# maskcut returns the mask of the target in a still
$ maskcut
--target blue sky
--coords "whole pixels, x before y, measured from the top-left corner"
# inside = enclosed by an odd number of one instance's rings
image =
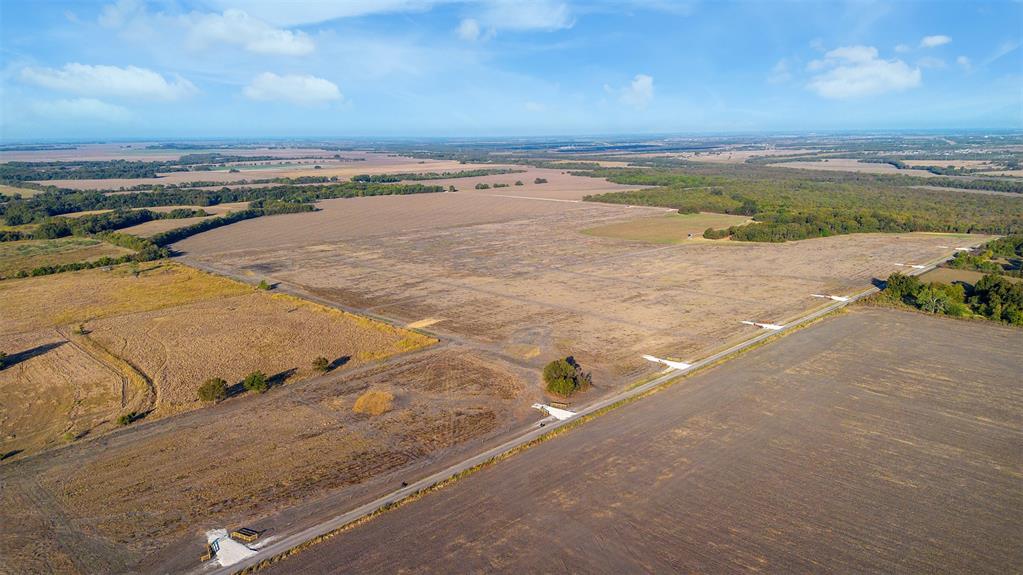
[[[348,0],[319,2],[251,0],[73,2],[1,0],[0,7],[0,139],[9,140],[109,138],[421,136],[478,136],[922,129],[1023,128],[1023,2],[678,2],[651,0],[586,2],[538,1]]]

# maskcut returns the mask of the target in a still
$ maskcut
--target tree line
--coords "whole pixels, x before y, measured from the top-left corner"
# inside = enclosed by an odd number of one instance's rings
[[[917,231],[1008,234],[1023,233],[1023,201],[1015,197],[898,187],[863,181],[826,181],[797,178],[744,178],[690,174],[677,170],[652,169],[628,170],[602,170],[595,173],[616,183],[659,186],[637,191],[608,193],[584,197],[586,201],[668,207],[687,213],[705,211],[750,216],[755,222],[719,231],[708,230],[704,235],[710,238],[727,237],[746,241],[777,242],[852,233]]]
[[[949,315],[956,317],[982,317],[1023,327],[1023,282],[1014,282],[997,275],[984,275],[973,287],[962,283],[946,284],[935,282],[925,284],[917,277],[897,273],[890,275],[880,296],[890,302],[910,306],[929,313]]]
[[[73,212],[107,209],[125,209],[184,205],[211,206],[223,203],[269,200],[292,203],[309,203],[323,199],[444,192],[444,187],[419,184],[405,184],[401,185],[354,182],[341,182],[322,185],[297,186],[292,184],[262,188],[234,188],[224,187],[218,190],[196,189],[184,189],[162,190],[129,194],[106,194],[94,191],[55,191],[41,193],[30,198],[12,199],[0,205],[0,216],[11,226],[41,222],[50,217]]]

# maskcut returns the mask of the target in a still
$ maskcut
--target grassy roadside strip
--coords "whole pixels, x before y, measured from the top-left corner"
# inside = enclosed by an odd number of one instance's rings
[[[712,362],[679,374],[648,390],[619,400],[592,412],[571,420],[527,442],[498,454],[465,470],[404,496],[383,504],[373,511],[326,533],[319,535],[282,552],[235,572],[239,575],[254,573],[301,552],[315,545],[360,526],[385,513],[412,503],[431,493],[449,486],[460,480],[531,448],[579,427],[614,410],[657,393],[693,376],[773,342],[840,313],[846,313],[842,305],[831,311],[737,350]],[[629,390],[658,379],[645,379],[631,385]]]

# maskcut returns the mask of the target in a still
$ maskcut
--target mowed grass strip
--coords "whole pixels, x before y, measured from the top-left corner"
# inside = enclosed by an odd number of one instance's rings
[[[131,253],[131,250],[104,242],[93,238],[69,237],[59,239],[37,240],[26,240],[0,243],[0,278],[9,277],[23,270],[31,270],[39,266],[58,265],[82,261],[91,261],[105,256],[116,257]]]
[[[658,217],[647,217],[585,229],[582,233],[594,236],[664,244],[679,243],[688,240],[689,233],[700,239],[707,228],[722,229],[737,225],[741,225],[749,221],[749,217],[705,212],[693,214],[670,214]]]

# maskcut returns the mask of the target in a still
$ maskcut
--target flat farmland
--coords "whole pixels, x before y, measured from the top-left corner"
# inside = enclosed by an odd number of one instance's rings
[[[195,392],[208,378],[221,377],[234,387],[249,373],[261,369],[275,385],[316,376],[312,363],[316,357],[325,357],[339,368],[349,369],[434,343],[429,337],[281,294],[275,295],[174,264],[145,264],[136,276],[128,266],[0,282],[0,302],[6,317],[0,331],[0,348],[10,355],[10,365],[0,372],[0,453],[30,453],[115,429],[118,415],[135,412],[154,419],[202,407]]]
[[[459,348],[433,348],[362,368],[333,372],[288,388],[249,398],[231,398],[216,406],[126,429],[102,438],[1,466],[0,521],[20,526],[17,530],[0,530],[0,551],[6,567],[18,573],[56,571],[64,573],[185,572],[195,568],[206,529],[249,525],[275,536],[276,530],[323,518],[339,506],[353,505],[416,474],[433,468],[533,416],[522,399],[524,388],[516,368],[490,357]],[[383,415],[367,416],[352,411],[357,398],[368,389],[387,391],[395,396],[393,408]]]
[[[1023,563],[1023,465],[1018,448],[1023,431],[1023,340],[1018,329],[882,309],[858,308],[796,333],[625,406],[270,566],[269,573],[324,573],[547,572],[628,573],[645,572],[1006,573]]]
[[[521,166],[468,165],[461,168],[465,170],[470,169],[508,168],[525,170],[521,172],[473,177],[423,181],[419,182],[432,185],[453,186],[461,192],[470,192],[476,195],[491,195],[499,197],[520,197],[543,198],[554,200],[580,200],[586,195],[639,189],[642,187],[611,183],[602,178],[574,176],[562,170]],[[474,190],[477,183],[490,184],[503,184],[507,186],[482,190]],[[536,183],[536,178],[547,179],[546,183]],[[516,186],[515,181],[521,181],[524,185]]]
[[[611,224],[583,230],[587,234],[596,236],[659,243],[677,243],[694,239],[702,239],[703,232],[708,228],[721,229],[752,222],[748,217],[713,213],[679,214],[671,213],[658,218],[640,218],[624,222]]]
[[[308,164],[272,165],[254,169],[250,166],[235,174],[227,170],[168,172],[156,178],[133,178],[48,180],[42,183],[65,188],[88,190],[116,190],[144,184],[159,185],[178,184],[196,181],[229,183],[247,180],[277,178],[291,178],[305,176],[336,176],[344,180],[358,174],[376,174],[410,172],[438,172],[474,169],[479,166],[462,164],[456,161],[440,160],[420,160],[383,154],[361,154],[362,161],[341,161],[328,158]],[[313,164],[320,165],[321,169],[315,169]]]
[[[573,355],[595,373],[596,393],[607,392],[656,369],[639,357],[642,353],[690,359],[757,332],[740,320],[782,323],[822,304],[812,293],[852,294],[866,289],[874,278],[882,278],[900,269],[893,264],[925,262],[950,253],[947,236],[919,234],[842,236],[782,244],[708,242],[660,245],[585,235],[581,230],[646,217],[661,218],[667,210],[459,192],[406,197],[366,198],[320,202],[323,211],[242,223],[195,236],[176,245],[190,263],[241,276],[267,277],[299,291],[404,323],[428,322],[430,332],[474,343],[535,369],[558,355]]]

